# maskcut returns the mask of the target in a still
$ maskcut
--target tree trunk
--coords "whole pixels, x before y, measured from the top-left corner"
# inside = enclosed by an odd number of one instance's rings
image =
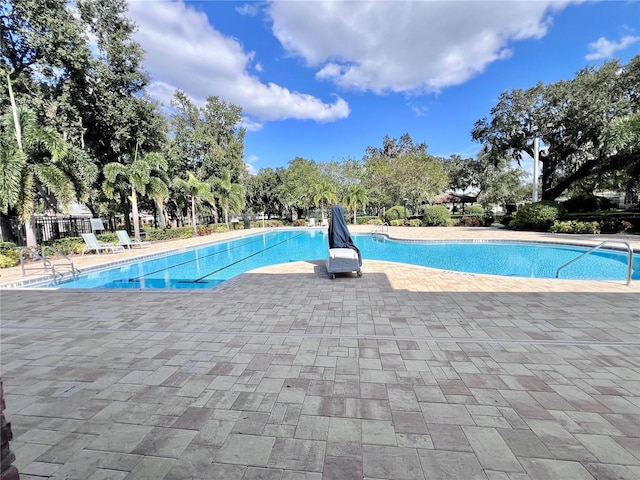
[[[31,215],[29,221],[25,222],[24,226],[25,230],[25,236],[26,246],[37,246],[37,241],[35,231],[35,217]]]
[[[192,222],[194,233],[197,237],[198,233],[197,228],[196,206],[195,202],[195,198],[193,195],[191,201],[192,218]]]
[[[132,202],[132,212],[134,228],[134,237],[137,242],[140,242],[140,234],[139,217],[137,199],[136,189],[132,186],[132,194],[131,198]]]
[[[155,201],[157,215],[158,217],[158,228],[163,230],[166,226],[165,212],[164,210],[163,203],[158,201]]]

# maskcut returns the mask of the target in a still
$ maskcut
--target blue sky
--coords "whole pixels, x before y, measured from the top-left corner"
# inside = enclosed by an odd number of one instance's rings
[[[242,107],[246,129],[245,159],[250,171],[285,166],[296,156],[320,162],[363,157],[367,146],[381,146],[384,135],[396,138],[407,132],[416,143],[425,141],[430,155],[474,157],[480,148],[469,136],[475,121],[488,116],[502,91],[573,78],[578,70],[615,58],[625,63],[640,52],[640,2],[636,1],[369,1],[293,1],[269,2],[130,0],[129,15],[139,27],[135,37],[147,52],[144,65],[152,80],[147,92],[167,105],[176,89],[184,91],[200,106],[210,94]]]

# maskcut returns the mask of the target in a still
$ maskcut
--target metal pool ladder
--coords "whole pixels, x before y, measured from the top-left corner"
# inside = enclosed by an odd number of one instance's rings
[[[75,279],[78,273],[73,264],[73,261],[67,256],[63,254],[56,249],[50,246],[43,246],[42,253],[38,252],[26,247],[21,247],[19,251],[21,267],[23,276],[26,276],[26,270],[33,270],[42,268],[46,271],[50,270],[52,273],[54,283],[58,284],[58,276],[63,279],[65,271],[70,272],[73,279]],[[24,260],[25,254],[26,254],[38,261],[42,261],[43,262],[42,266],[36,266],[30,267],[26,266]],[[62,258],[63,263],[59,262],[57,263],[47,258],[47,251],[48,251]],[[58,271],[56,271],[56,267],[58,267]]]
[[[624,241],[612,240],[606,240],[597,245],[561,266],[557,269],[555,277],[559,279],[559,274],[562,269],[574,263],[582,258],[599,249],[606,244],[611,243],[625,244],[628,254],[628,261],[627,272],[626,285],[630,285],[631,281],[632,268],[633,260],[633,250],[628,242]]]
[[[389,226],[389,224],[385,222],[386,223],[379,224],[374,226],[371,231],[371,235],[375,236],[377,234],[381,235],[386,234],[388,234]]]

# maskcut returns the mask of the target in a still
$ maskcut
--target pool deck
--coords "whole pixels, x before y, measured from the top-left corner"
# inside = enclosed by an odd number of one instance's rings
[[[321,259],[277,265],[248,272],[212,290],[181,291],[0,289],[1,367],[7,410],[14,436],[10,444],[22,479],[240,479],[244,480],[457,479],[514,480],[537,479],[640,479],[640,282],[546,280],[463,274],[401,264],[364,260],[362,278],[349,274],[331,280]],[[471,228],[391,228],[392,238],[561,241],[594,245],[605,239],[625,240],[640,252],[639,236],[576,236]],[[173,242],[154,242],[151,248],[73,259],[79,269],[259,231],[249,230]],[[0,284],[13,284],[21,278],[20,268],[0,270]],[[371,227],[350,227],[351,232],[370,232]]]

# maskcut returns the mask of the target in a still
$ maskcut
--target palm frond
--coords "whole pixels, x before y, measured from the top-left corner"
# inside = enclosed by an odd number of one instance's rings
[[[0,210],[5,214],[8,208],[13,206],[17,203],[20,196],[21,180],[26,163],[25,155],[14,147],[3,143],[0,147]]]
[[[75,197],[75,191],[72,183],[64,172],[54,164],[40,164],[32,166],[34,173],[39,181],[51,191],[61,206],[65,208],[69,206]]]

